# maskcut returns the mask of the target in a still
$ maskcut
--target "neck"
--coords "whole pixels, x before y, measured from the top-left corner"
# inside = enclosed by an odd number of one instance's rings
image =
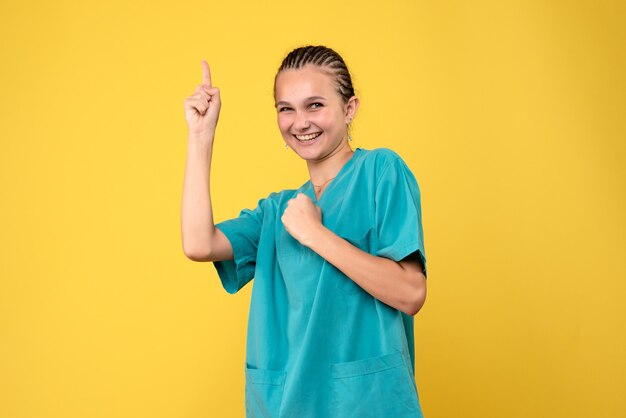
[[[321,160],[313,161],[307,161],[307,165],[312,185],[320,185],[335,177],[348,160],[352,157],[353,151],[346,142],[340,146]]]

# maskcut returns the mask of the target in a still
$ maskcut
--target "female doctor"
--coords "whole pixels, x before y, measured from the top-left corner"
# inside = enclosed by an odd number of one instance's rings
[[[208,64],[202,60],[203,80],[183,103],[189,132],[182,202],[182,242],[185,255],[192,260],[213,262],[225,291],[234,294],[254,278],[249,317],[245,365],[245,408],[247,417],[395,417],[423,417],[414,376],[414,350],[413,317],[423,305],[426,297],[426,264],[421,217],[420,191],[415,178],[400,156],[388,148],[351,149],[350,125],[360,107],[345,62],[338,53],[324,46],[305,46],[291,51],[282,62],[274,81],[274,95],[278,126],[286,146],[306,162],[310,178],[298,188],[274,192],[259,200],[255,209],[243,209],[238,217],[214,224],[209,184],[213,145],[221,105],[219,89],[213,85]]]

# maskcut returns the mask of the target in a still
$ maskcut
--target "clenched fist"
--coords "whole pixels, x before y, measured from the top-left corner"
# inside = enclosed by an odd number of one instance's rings
[[[286,208],[281,218],[281,220],[288,233],[305,246],[309,246],[314,235],[322,226],[322,215],[321,208],[314,204],[312,200],[304,193],[299,193],[296,197],[289,200]]]
[[[210,69],[208,64],[204,59],[202,62],[202,71],[203,75],[201,84],[197,86],[193,94],[184,100],[185,114],[190,137],[200,139],[213,140],[221,106],[220,93],[218,87],[212,87]]]

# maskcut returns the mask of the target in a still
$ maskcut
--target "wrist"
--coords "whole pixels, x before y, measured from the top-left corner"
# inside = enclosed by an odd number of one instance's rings
[[[187,142],[189,149],[203,149],[212,148],[214,141],[213,136],[196,136],[189,133]]]
[[[215,134],[214,130],[213,132],[206,133],[200,133],[188,132],[188,143],[207,144],[212,144],[214,140]]]
[[[325,227],[322,223],[321,223],[312,229],[308,237],[303,244],[312,250],[316,252],[320,245],[327,239],[327,234],[331,231]]]

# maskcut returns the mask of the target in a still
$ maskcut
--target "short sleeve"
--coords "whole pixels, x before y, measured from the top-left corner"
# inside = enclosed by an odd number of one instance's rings
[[[415,253],[420,258],[426,276],[426,257],[424,245],[422,221],[420,191],[416,179],[402,158],[396,157],[385,165],[381,171],[376,188],[375,201],[375,217],[378,242],[376,255],[399,261]]]
[[[214,225],[227,237],[231,244],[233,252],[233,259],[213,262],[223,286],[228,293],[233,294],[237,292],[251,280],[254,276],[256,264],[257,250],[263,222],[263,208],[265,199],[261,199],[254,210],[247,209],[243,209],[237,218],[226,220]]]

